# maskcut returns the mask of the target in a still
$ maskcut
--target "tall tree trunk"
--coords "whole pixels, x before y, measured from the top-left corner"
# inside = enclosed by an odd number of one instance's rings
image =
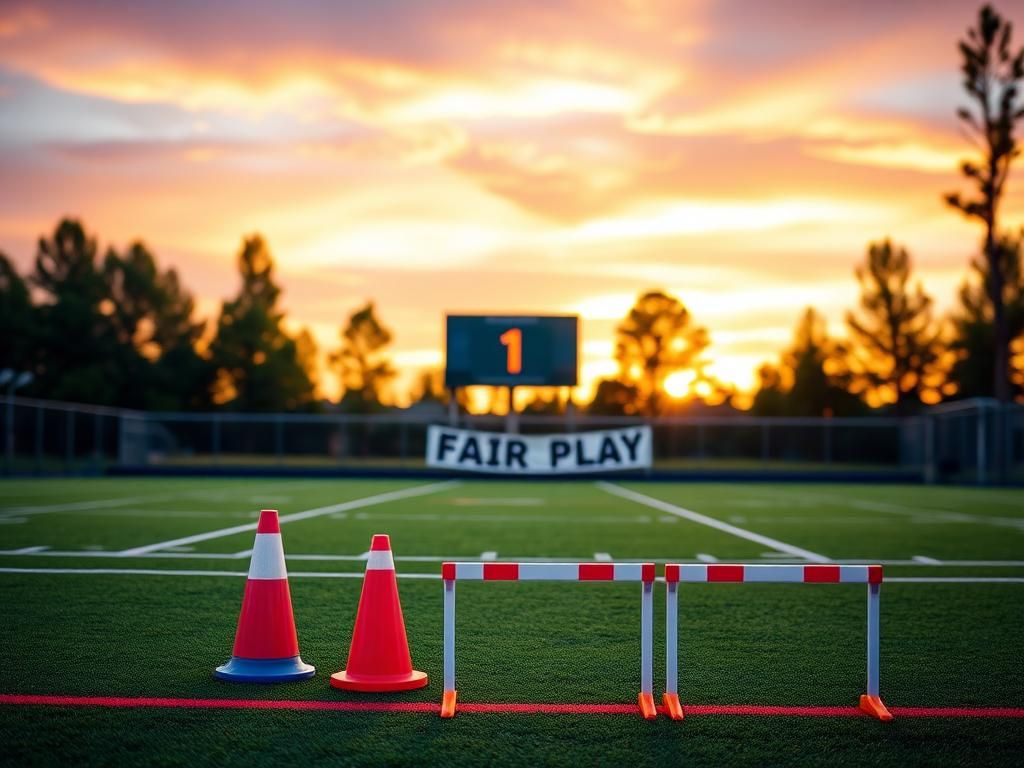
[[[1009,373],[1009,337],[1004,298],[1004,277],[994,234],[994,222],[990,218],[986,232],[986,255],[989,269],[988,290],[993,309],[994,357],[993,384],[993,393],[998,402],[1005,403],[1010,401]]]

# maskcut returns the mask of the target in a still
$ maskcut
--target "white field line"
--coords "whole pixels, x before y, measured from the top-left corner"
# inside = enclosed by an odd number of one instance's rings
[[[917,567],[1009,567],[1024,568],[1024,560],[943,560],[933,563],[910,559],[862,559],[836,559],[828,562],[845,565],[865,565],[874,564],[886,566]],[[557,557],[535,556],[502,556],[501,560],[507,562],[561,563],[566,562],[634,562],[679,563],[720,562],[720,559],[709,561],[694,557],[663,557],[643,558],[633,557],[613,558],[608,552],[596,552],[589,556],[561,556]],[[70,559],[81,558],[125,558],[121,551],[58,550],[34,547],[12,550],[0,550],[0,557],[53,557]],[[206,560],[239,560],[251,556],[252,549],[232,553],[178,552],[152,552],[136,556],[137,559]],[[410,562],[483,561],[497,560],[495,551],[486,551],[475,555],[448,555],[444,556],[424,555],[408,556],[394,555],[393,560]],[[356,554],[308,554],[286,553],[286,561],[335,562],[366,562],[368,552]],[[741,562],[755,562],[759,560],[781,564],[797,559],[783,553],[768,552],[757,558],[743,558]]]
[[[249,574],[244,571],[192,570],[121,568],[30,568],[0,567],[0,573],[12,574],[63,575],[126,575],[200,577],[221,577],[244,578]],[[1024,583],[1024,577],[894,577],[884,580],[888,582],[915,584],[934,583],[956,583],[960,584],[979,583]],[[363,572],[311,572],[297,571],[289,574],[289,578],[360,579],[364,577]],[[397,578],[412,579],[441,580],[440,573],[409,573],[397,572]],[[664,581],[659,576],[657,581]]]
[[[720,561],[715,556],[705,553],[697,553],[695,558],[699,561],[703,563],[717,563]]]
[[[613,516],[581,517],[577,516],[537,515],[469,514],[409,513],[356,513],[354,519],[362,521],[376,521],[380,520],[441,523],[456,522],[472,522],[495,523],[517,522],[563,524],[601,524],[612,525],[635,524],[650,524],[652,520],[651,516],[642,515],[630,517]]]
[[[771,549],[813,562],[824,563],[831,562],[828,557],[749,531],[721,521],[631,490],[603,481],[597,481],[596,486],[606,492],[667,513],[710,527],[728,534],[760,544]]]
[[[912,559],[917,562],[926,565],[941,565],[941,561],[937,559],[931,557],[920,555],[915,555]]]
[[[797,495],[776,489],[758,489],[756,493],[769,495],[806,506],[815,502],[833,504],[861,510],[928,520],[937,523],[970,523],[1024,529],[1024,518],[1003,517],[969,514],[952,510],[928,508],[856,498],[817,493],[801,493]],[[1021,502],[1024,504],[1024,494]]]
[[[106,509],[112,507],[122,507],[140,503],[159,501],[178,500],[203,496],[210,493],[229,494],[236,486],[224,485],[204,489],[179,492],[167,492],[155,494],[76,502],[70,502],[47,505],[39,505],[11,508],[0,508],[0,516],[16,516],[42,514],[60,512],[70,512]],[[328,481],[318,480],[286,486],[291,489],[321,484]],[[250,494],[256,492],[251,488],[238,487],[239,493],[243,490]],[[276,483],[264,487],[278,490],[282,483]]]
[[[375,495],[358,499],[281,516],[278,521],[282,524],[309,519],[338,512],[386,503],[438,492],[457,486],[459,481],[444,481]],[[254,531],[258,523],[254,521],[250,523],[124,550],[119,553],[122,557],[132,557],[168,548],[192,544],[248,531]]]

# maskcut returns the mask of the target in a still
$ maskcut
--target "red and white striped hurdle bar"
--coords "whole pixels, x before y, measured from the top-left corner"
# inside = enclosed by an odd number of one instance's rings
[[[775,565],[721,564],[666,564],[665,569],[666,595],[666,690],[663,700],[668,713],[673,719],[682,720],[684,715],[678,696],[678,583],[799,583],[812,584],[835,583],[861,583],[867,585],[867,693],[860,697],[860,709],[882,721],[892,720],[892,716],[879,697],[879,648],[880,640],[879,619],[880,589],[883,579],[882,565],[779,564]]]
[[[488,581],[515,581],[638,582],[642,583],[641,600],[641,690],[637,698],[641,713],[645,719],[655,719],[657,714],[653,698],[653,589],[655,578],[655,565],[651,563],[512,563],[490,562],[446,562],[441,565],[444,585],[444,688],[441,710],[441,718],[452,718],[456,710],[457,690],[455,684],[455,583],[459,580]]]

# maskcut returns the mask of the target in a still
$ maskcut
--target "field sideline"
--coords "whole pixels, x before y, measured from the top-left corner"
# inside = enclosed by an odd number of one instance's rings
[[[846,485],[354,481],[350,480],[94,479],[86,480],[8,480],[0,483],[0,632],[5,661],[0,677],[0,739],[14,764],[47,764],[53,755],[81,764],[124,763],[155,765],[256,764],[324,758],[340,764],[659,764],[690,762],[768,764],[1015,764],[1024,746],[1024,719],[980,717],[911,717],[915,709],[1018,710],[1024,706],[1019,660],[1024,600],[1024,492],[1011,489]],[[864,594],[862,585],[692,584],[680,590],[680,696],[693,718],[645,722],[629,712],[639,684],[639,597],[636,584],[460,583],[457,644],[460,716],[444,722],[434,714],[441,690],[441,563],[445,560],[521,561],[657,561],[707,563],[883,563],[881,693],[898,718],[888,725],[864,717],[752,716],[750,707],[788,707],[836,714],[854,705],[864,686]],[[213,680],[212,669],[228,659],[259,508],[279,508],[302,654],[318,671],[311,681],[270,687],[229,685]],[[326,678],[344,665],[370,537],[379,531],[391,534],[414,663],[432,676],[426,690],[365,698],[329,688]],[[655,586],[655,695],[664,685],[664,585]],[[218,708],[132,706],[136,698],[233,700]],[[406,702],[408,711],[346,711],[347,702]],[[233,708],[244,702],[297,702],[303,709]],[[84,706],[97,696],[120,701],[119,707]],[[52,707],[39,697],[76,697]]]

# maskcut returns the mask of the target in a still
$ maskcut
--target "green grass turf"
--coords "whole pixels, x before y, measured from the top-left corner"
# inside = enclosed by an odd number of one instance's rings
[[[258,765],[305,761],[371,765],[669,764],[836,765],[1019,764],[1024,728],[1021,720],[909,720],[693,717],[682,723],[618,715],[458,715],[453,722],[422,714],[74,709],[6,706],[0,708],[0,746],[9,764]],[[210,674],[229,654],[244,580],[238,577],[27,574],[0,573],[0,693],[347,700],[361,697],[329,688],[326,676],[344,666],[361,581],[293,577],[291,585],[303,657],[319,669],[312,681],[271,687],[218,683]],[[692,558],[703,552],[725,561],[785,562],[762,557],[767,547],[606,494],[592,483],[463,483],[442,492],[288,524],[282,529],[288,554],[360,554],[374,532],[390,532],[396,555],[476,558],[490,550],[503,559],[549,556],[586,560],[603,551],[618,558]],[[680,595],[680,692],[684,703],[853,705],[864,686],[864,587],[860,585],[682,585]],[[457,665],[460,701],[632,703],[639,683],[639,584],[470,583],[458,585]],[[834,558],[1024,559],[1024,493],[1015,490],[819,485],[632,484],[631,489]],[[276,506],[287,514],[418,484],[346,481],[99,479],[2,482],[0,493],[0,551],[39,546],[74,552],[89,547],[118,550],[252,522],[261,506]],[[1024,706],[1020,657],[1024,584],[888,584],[882,590],[882,694],[890,706]],[[403,578],[400,588],[415,665],[432,675],[429,688],[377,699],[439,702],[441,687],[441,582]],[[188,558],[0,555],[0,567],[182,569],[245,572],[248,560]],[[1024,567],[891,566],[887,576],[1024,576]],[[655,690],[664,682],[664,585],[655,592]],[[195,543],[193,552],[231,554],[252,546],[251,532]],[[289,571],[361,571],[362,562],[291,560]],[[439,562],[398,560],[399,573],[438,573]],[[88,508],[44,510],[48,506],[91,503]]]

